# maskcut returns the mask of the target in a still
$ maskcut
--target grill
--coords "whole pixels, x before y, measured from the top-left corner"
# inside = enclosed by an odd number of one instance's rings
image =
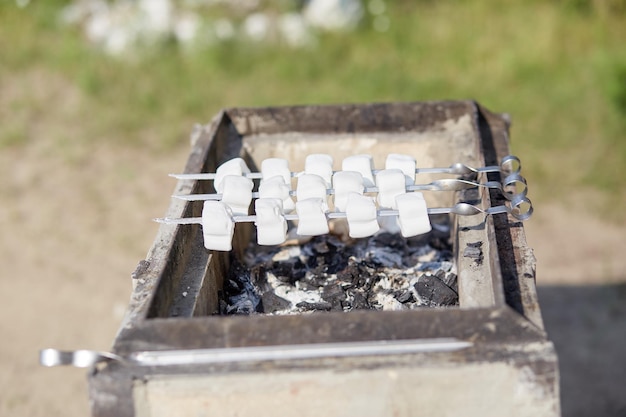
[[[114,342],[113,350],[90,372],[89,381],[93,416],[229,415],[248,416],[314,415],[407,416],[454,415],[483,416],[559,416],[557,356],[543,328],[535,287],[535,259],[525,240],[522,223],[505,211],[488,214],[431,216],[432,223],[450,227],[451,261],[457,277],[458,305],[444,308],[415,308],[396,311],[362,310],[280,315],[220,315],[224,289],[235,258],[244,260],[256,240],[253,223],[236,223],[231,251],[210,251],[205,248],[201,224],[163,224],[148,254],[132,275],[133,291],[125,319]],[[357,154],[373,154],[374,166],[382,166],[388,153],[413,155],[419,167],[446,167],[458,161],[473,167],[497,166],[509,153],[507,120],[471,101],[228,109],[219,113],[208,125],[195,128],[185,174],[212,173],[224,162],[240,156],[254,172],[268,158],[286,158],[294,171],[303,171],[305,155],[325,153],[338,160]],[[484,210],[509,204],[499,189],[480,187],[453,192],[424,192],[428,207],[451,207],[462,201]],[[202,218],[203,201],[173,198],[166,215],[168,219]],[[182,176],[173,193],[178,196],[214,193],[211,182]],[[438,173],[424,173],[418,178],[426,184],[442,178]],[[503,182],[500,172],[485,172],[486,181]]]

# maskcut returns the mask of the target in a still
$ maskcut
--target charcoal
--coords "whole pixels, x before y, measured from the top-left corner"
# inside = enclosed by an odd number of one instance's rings
[[[442,269],[438,269],[433,275],[439,279],[442,280],[445,278],[446,274],[446,272]]]
[[[368,259],[374,266],[379,267],[385,267],[398,268],[402,266],[403,262],[403,258],[402,253],[396,252],[391,248],[381,248],[374,250],[369,253]]]
[[[361,291],[351,291],[347,293],[351,299],[349,302],[349,306],[352,309],[370,309],[371,307],[366,298]]]
[[[352,262],[353,263],[349,263],[347,267],[341,271],[337,273],[337,278],[342,281],[351,283],[350,287],[354,287],[361,288],[368,290],[368,292],[371,287],[372,279],[372,275],[369,269],[365,265]]]
[[[397,292],[396,295],[396,299],[403,304],[414,301],[414,299],[413,294],[409,290],[402,292]]]
[[[458,293],[457,275],[454,273],[448,273],[444,279],[443,280],[444,283]]]
[[[251,314],[255,312],[260,312],[261,300],[254,286],[251,281],[250,274],[250,270],[238,261],[232,260],[229,275],[224,284],[224,295],[227,302],[227,306],[224,312],[226,314]]]
[[[258,292],[262,293],[268,291],[272,288],[267,279],[267,272],[265,266],[262,264],[253,266],[250,270],[250,280],[257,290]]]
[[[268,291],[261,295],[262,311],[265,313],[272,313],[289,308],[291,306],[291,302],[283,298],[278,296],[274,292]]]
[[[423,274],[419,277],[417,283],[413,286],[419,296],[430,301],[430,306],[450,306],[458,303],[458,294],[435,276]]]
[[[340,285],[334,284],[329,284],[324,287],[322,291],[322,299],[327,302],[331,304],[333,310],[342,310],[343,308],[342,302],[346,301],[346,296],[343,290]]]
[[[284,282],[288,282],[292,284],[296,281],[301,279],[305,276],[306,272],[306,265],[298,258],[291,258],[281,262],[273,262],[271,269],[278,279]]]
[[[249,271],[236,260],[231,263],[231,270],[225,280],[220,299],[220,313],[225,314],[253,314],[261,311],[266,314],[293,314],[317,311],[345,311],[371,309],[382,310],[394,310],[411,309],[421,306],[437,306],[458,305],[457,280],[454,270],[452,250],[448,237],[439,232],[405,240],[398,234],[383,232],[372,237],[353,240],[348,245],[333,235],[316,236],[303,245],[293,244],[272,251],[251,244],[245,258],[251,267]],[[279,286],[288,291],[296,290],[309,294],[300,301],[291,302],[277,295]],[[480,243],[476,243],[476,248],[480,249]]]

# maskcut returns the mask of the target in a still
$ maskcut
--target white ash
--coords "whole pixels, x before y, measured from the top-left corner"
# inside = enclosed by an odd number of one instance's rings
[[[402,310],[426,307],[441,307],[458,305],[455,266],[452,261],[452,250],[448,236],[435,231],[420,238],[405,239],[395,234],[381,233],[369,238],[356,240],[347,245],[334,235],[317,236],[301,246],[296,243],[279,247],[265,247],[251,244],[246,254],[245,265],[233,258],[230,275],[225,283],[222,300],[221,314],[304,314],[316,311],[349,311],[359,309],[390,310]]]

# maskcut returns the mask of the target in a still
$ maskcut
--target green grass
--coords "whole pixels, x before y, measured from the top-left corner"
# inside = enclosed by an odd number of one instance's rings
[[[387,33],[375,33],[367,19],[355,33],[321,36],[315,48],[295,50],[281,45],[254,45],[238,41],[188,52],[169,42],[128,60],[107,57],[87,45],[78,30],[57,25],[55,15],[61,2],[34,2],[23,10],[9,2],[0,4],[0,82],[6,83],[33,69],[59,77],[81,93],[81,107],[74,117],[80,134],[75,141],[116,140],[123,146],[145,146],[156,151],[165,151],[180,144],[194,122],[207,122],[220,108],[234,106],[256,106],[353,102],[430,100],[474,98],[491,110],[510,113],[513,119],[512,148],[525,161],[524,172],[531,184],[531,194],[543,201],[568,198],[576,187],[588,187],[600,191],[599,207],[614,218],[625,218],[614,206],[626,203],[626,47],[626,13],[623,0],[514,1],[502,2],[478,1],[387,1],[392,25]],[[29,103],[27,93],[18,102],[0,102],[0,148],[21,146],[33,138],[19,134],[18,123],[32,123],[42,103]]]

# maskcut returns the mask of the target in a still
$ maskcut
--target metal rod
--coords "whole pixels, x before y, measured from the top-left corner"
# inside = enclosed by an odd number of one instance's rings
[[[451,207],[433,208],[427,208],[427,214],[432,215],[454,214],[466,216],[480,214],[492,215],[506,213],[510,214],[517,219],[522,221],[528,219],[532,215],[533,209],[531,201],[525,196],[504,205],[491,207],[484,209],[464,202],[458,203]],[[166,224],[202,224],[202,217],[178,218],[167,218],[153,218],[155,222]],[[256,215],[233,215],[232,217],[234,222],[256,222]],[[384,209],[382,210],[377,210],[377,217],[399,216],[399,211]],[[345,212],[326,212],[327,219],[331,219],[346,218],[347,216]],[[297,214],[283,214],[284,218],[291,221],[299,218]]]

